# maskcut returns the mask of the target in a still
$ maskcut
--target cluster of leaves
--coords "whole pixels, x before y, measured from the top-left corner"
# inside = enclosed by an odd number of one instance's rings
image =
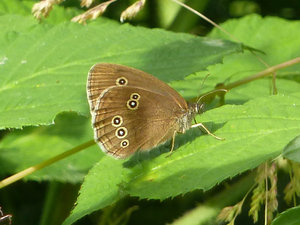
[[[85,26],[68,22],[69,18],[57,7],[57,14],[50,15],[49,20],[40,24],[31,17],[30,12],[33,3],[7,0],[0,4],[0,77],[0,129],[4,130],[0,145],[0,177],[12,174],[56,155],[93,138],[85,90],[87,73],[92,64],[103,62],[119,63],[141,69],[154,75],[168,83],[187,99],[193,98],[203,92],[213,89],[216,84],[236,81],[266,68],[251,52],[244,51],[241,44],[227,41],[223,34],[216,30],[211,33],[207,39],[186,34],[174,33],[158,29],[149,29],[125,25],[106,19],[99,19]],[[175,152],[167,159],[163,153],[170,151],[168,145],[161,146],[148,153],[136,155],[127,160],[116,160],[105,155],[94,146],[27,177],[26,179],[37,181],[41,180],[80,183],[84,179],[76,205],[64,224],[71,224],[86,215],[110,205],[128,195],[146,199],[157,199],[162,200],[199,189],[207,190],[227,179],[257,167],[264,162],[279,156],[286,145],[300,133],[300,86],[299,81],[300,65],[295,65],[277,72],[277,95],[270,95],[270,78],[244,84],[226,94],[226,105],[206,112],[197,118],[217,135],[223,137],[226,141],[218,141],[207,135],[200,135],[199,130],[192,130],[176,138]],[[291,22],[276,18],[262,18],[256,14],[228,22],[223,26],[246,45],[254,47],[264,52],[260,57],[271,66],[300,56],[299,55],[300,22]],[[281,220],[291,220],[300,207],[283,213]],[[291,154],[299,154],[299,148],[294,147]],[[295,181],[290,187],[296,188],[295,193],[299,184]],[[203,86],[202,81],[209,72],[210,75]],[[274,224],[281,225],[280,218],[274,220]],[[11,11],[13,5],[20,6]],[[219,209],[216,209],[213,214],[215,217]]]

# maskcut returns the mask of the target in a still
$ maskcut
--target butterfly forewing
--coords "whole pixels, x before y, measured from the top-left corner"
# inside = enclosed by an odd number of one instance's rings
[[[187,108],[186,101],[173,89],[166,84],[155,77],[151,75],[140,70],[121,65],[105,63],[100,63],[102,64],[97,64],[92,67],[89,72],[87,86],[88,97],[90,105],[91,110],[94,110],[97,100],[103,91],[109,87],[114,86],[127,86],[136,87],[148,90],[152,92],[168,96],[182,108]]]

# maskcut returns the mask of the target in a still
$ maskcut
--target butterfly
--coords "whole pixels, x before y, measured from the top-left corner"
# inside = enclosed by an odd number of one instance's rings
[[[203,111],[203,104],[197,103],[188,104],[182,96],[164,82],[147,73],[137,69],[121,65],[105,63],[101,63],[93,66],[89,71],[87,83],[87,93],[90,110],[92,117],[92,126],[94,130],[94,138],[104,152],[116,158],[124,158],[128,157],[139,150],[143,151],[148,150],[161,144],[172,138],[172,146],[171,151],[173,150],[175,137],[176,133],[184,133],[189,129],[193,127],[202,127],[209,134],[219,139],[221,139],[214,135],[201,123],[191,125],[195,115]]]

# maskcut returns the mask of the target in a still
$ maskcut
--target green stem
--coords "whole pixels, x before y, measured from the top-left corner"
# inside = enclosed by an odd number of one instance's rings
[[[265,216],[264,221],[265,219],[264,224],[265,225],[269,224],[268,223],[268,161],[267,163],[266,161],[264,170],[265,176],[265,213],[264,211]]]
[[[242,42],[237,39],[237,38],[232,35],[223,28],[207,17],[203,14],[201,13],[189,6],[180,1],[176,0],[172,0],[172,1],[181,6],[185,8],[190,11],[196,15],[200,17],[212,25],[220,30],[233,40],[240,43]],[[199,1],[194,1],[197,2],[198,2],[199,5]],[[187,16],[183,17],[186,18],[186,17]]]
[[[298,57],[283,63],[270,67],[269,68],[251,76],[247,77],[243,79],[232,83],[224,86],[224,89],[230,90],[231,89],[241,85],[267,76],[280,69],[282,69],[295,64],[300,63],[300,57]]]
[[[268,68],[258,73],[245,78],[229,84],[228,85],[224,85],[222,84],[216,87],[216,90],[222,89],[229,90],[242,85],[253,81],[264,77],[268,76],[273,73],[280,69],[282,69],[291,66],[295,64],[300,63],[300,57],[298,57],[291,60],[285,62]],[[203,96],[208,96],[206,97],[202,97],[204,98],[203,102],[208,102],[214,98],[215,96],[219,94],[220,96],[220,93],[216,92],[212,93],[211,91],[200,95]],[[223,91],[222,93],[224,96],[226,92]]]
[[[58,155],[43,162],[30,167],[7,178],[1,181],[0,182],[0,189],[9,185],[35,172],[36,171],[41,169],[52,164],[69,156],[78,152],[95,144],[94,140],[87,141],[89,142],[84,143]]]

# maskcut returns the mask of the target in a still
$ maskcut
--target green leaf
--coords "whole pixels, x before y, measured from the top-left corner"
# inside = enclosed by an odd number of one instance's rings
[[[197,204],[197,206],[191,209],[179,217],[169,225],[205,225],[212,224],[209,222],[215,221],[222,208],[223,208],[229,205],[233,205],[240,201],[244,197],[247,192],[253,185],[254,174],[251,174],[240,179],[236,182],[232,183],[226,188],[219,191],[209,198],[207,198],[205,202]]]
[[[115,159],[111,157],[103,157],[89,172],[85,179],[86,182],[84,182],[81,188],[79,197],[78,197],[76,206],[71,214],[63,224],[73,224],[77,220],[82,217],[90,213],[106,206],[110,205],[119,199],[123,197],[125,193],[122,192],[122,185],[126,185],[128,177],[130,170],[126,169],[122,166],[123,161]]]
[[[300,121],[300,93],[289,96],[271,96],[259,98],[242,105],[227,105],[204,113],[199,120],[206,122],[214,121],[214,124],[205,123],[207,127],[217,135],[224,138],[224,141],[219,141],[208,135],[201,135],[198,129],[189,130],[185,135],[177,135],[175,142],[175,150],[171,156],[166,158],[169,153],[169,145],[164,145],[145,153],[140,153],[125,161],[118,161],[105,157],[110,163],[108,167],[107,161],[100,161],[98,166],[93,169],[85,179],[77,204],[67,224],[74,219],[92,212],[120,199],[126,193],[140,198],[163,199],[176,196],[197,189],[207,190],[227,178],[232,177],[245,171],[256,167],[263,162],[279,155],[286,144],[300,132],[300,124],[294,121]],[[108,188],[95,191],[94,186],[101,187],[105,184],[109,186],[115,185],[115,189]],[[93,208],[89,213],[86,208],[87,204]],[[116,178],[111,180],[107,176]],[[107,202],[109,198],[111,202]]]
[[[130,195],[148,198],[163,199],[185,193],[198,188],[206,190],[227,178],[232,177],[244,171],[255,168],[261,163],[267,160],[278,156],[285,145],[300,132],[300,123],[294,122],[300,120],[300,93],[289,96],[273,96],[252,100],[242,106],[228,105],[217,109],[211,110],[201,116],[198,120],[202,122],[208,122],[213,121],[215,125],[206,125],[218,136],[225,138],[225,141],[219,141],[210,136],[206,135],[199,137],[199,131],[196,129],[191,130],[182,139],[179,134],[176,143],[180,146],[169,159],[165,159],[165,154],[149,161],[145,161],[141,168],[140,166],[132,166],[133,171],[137,174],[131,182],[128,188]]]
[[[227,41],[206,39],[184,34],[178,34],[157,29],[149,29],[118,24],[109,20],[101,19],[87,26],[71,23],[65,23],[55,26],[44,24],[34,24],[33,20],[25,17],[8,15],[0,17],[0,23],[5,32],[0,35],[0,40],[4,41],[0,48],[0,129],[9,128],[19,128],[23,126],[52,124],[55,117],[58,113],[65,111],[74,111],[84,115],[89,115],[85,89],[87,73],[93,64],[101,62],[110,62],[124,64],[138,68],[154,74],[161,79],[167,82],[180,79],[189,74],[204,69],[211,64],[220,62],[225,55],[241,50],[240,46]],[[15,25],[20,23],[29,28],[25,30]],[[6,37],[13,32],[13,38]]]
[[[253,82],[232,90],[226,95],[226,103],[239,105],[228,105],[208,111],[196,119],[202,122],[215,134],[226,139],[223,141],[219,141],[208,135],[200,135],[197,129],[189,130],[185,135],[176,135],[175,150],[171,156],[166,158],[169,150],[168,144],[155,148],[149,152],[137,154],[123,163],[123,170],[118,171],[115,176],[122,172],[126,175],[118,184],[120,192],[141,198],[162,199],[179,195],[197,189],[207,190],[227,178],[233,177],[243,172],[256,167],[260,164],[279,155],[288,142],[300,133],[300,105],[299,83],[292,80],[286,80],[287,76],[277,76],[277,83],[280,94],[276,96],[270,96],[270,82],[267,78]],[[231,75],[227,70],[221,71],[222,64],[208,67],[210,75],[203,86],[203,78],[207,75],[206,71],[189,76],[183,81],[174,81],[170,84],[177,89],[182,95],[188,98],[195,96],[197,92],[209,90],[216,84],[224,81],[229,82],[242,78],[259,70],[261,66],[257,67],[256,58],[252,58],[251,54],[245,53],[225,57],[224,65],[230,68],[237,68]],[[86,192],[92,194],[92,190],[83,189],[73,213],[70,218],[77,219],[108,204],[103,204],[103,200],[100,196],[96,199],[80,197]],[[259,26],[265,22],[254,17],[254,22],[250,23],[252,18],[247,16],[248,20],[241,19],[241,26],[246,30],[248,21],[251,25],[256,21],[255,26]],[[298,26],[298,22],[283,26],[288,31],[283,33],[289,38],[288,32]],[[93,188],[95,184],[89,176],[84,181],[85,187]],[[91,212],[83,211],[81,204],[95,206]],[[243,61],[247,64],[249,59],[251,71],[245,71],[244,66],[239,64]],[[116,190],[113,195],[110,191],[110,197],[113,197],[112,203],[118,200],[123,195],[116,195]],[[299,74],[299,66],[293,66],[293,72],[287,74]],[[278,43],[267,39],[265,43],[274,44],[270,47],[276,48]],[[264,27],[265,30],[273,30],[270,24]],[[107,169],[101,167],[102,175],[106,174]],[[219,69],[218,74],[211,73],[215,68]],[[291,47],[288,51],[297,51],[296,48]],[[98,181],[106,178],[97,177]],[[280,20],[273,23],[278,23],[284,22]],[[236,23],[233,28],[240,26]],[[298,42],[298,38],[292,42]],[[229,76],[230,80],[226,81]],[[66,224],[70,223],[69,219]]]
[[[34,165],[42,162],[63,152],[87,141],[92,138],[92,131],[89,119],[79,116],[74,113],[66,113],[62,114],[59,114],[55,120],[55,125],[45,127],[45,126],[37,127],[28,127],[22,130],[17,130],[10,133],[3,138],[0,143],[0,176],[15,173]],[[26,178],[27,179],[40,181],[43,180],[51,180],[74,183],[81,182],[89,169],[103,156],[102,152],[96,145],[78,153],[34,173]]]
[[[274,17],[269,17],[263,18],[257,15],[250,15],[238,20],[231,20],[221,25],[228,31],[228,32],[239,39],[244,44],[263,51],[266,54],[256,53],[258,57],[247,51],[243,54],[237,54],[224,58],[224,64],[210,67],[208,72],[218,77],[224,75],[227,80],[231,82],[263,70],[267,68],[257,57],[261,59],[270,66],[285,62],[294,58],[299,57],[300,53],[299,47],[300,41],[297,37],[300,36],[300,21],[290,21]],[[277,77],[289,78],[291,75],[294,80],[294,76],[300,74],[300,63],[281,70],[277,71]],[[229,38],[224,34],[215,28],[209,36],[215,38]],[[265,86],[271,86],[266,81]]]
[[[283,155],[284,157],[296,162],[300,162],[300,135],[295,138],[285,147],[283,151]]]
[[[300,208],[298,205],[297,207],[291,208],[281,213],[272,221],[271,225],[300,225],[299,214],[300,216]]]
[[[222,25],[227,31],[240,39],[246,44],[261,50],[267,54],[256,53],[258,56],[271,66],[300,56],[300,49],[296,46],[300,46],[300,39],[294,37],[300,36],[300,21],[288,21],[281,19],[272,17],[262,18],[256,15],[251,15],[237,20],[231,20]],[[211,90],[215,88],[216,84],[228,84],[244,78],[266,69],[256,56],[248,51],[244,52],[225,56],[222,64],[213,65],[208,67],[207,71],[200,72],[191,75],[186,78],[184,82],[178,81],[171,82],[171,84],[182,95],[189,99],[201,94]],[[272,93],[272,86],[271,77],[267,77],[247,83],[232,89],[226,95],[226,104],[242,104],[248,100],[267,95]],[[278,71],[276,72],[276,86],[279,94],[289,95],[294,92],[298,92],[300,88],[300,63]],[[218,30],[214,30],[211,35],[213,38],[228,38]],[[284,52],[282,47],[280,46],[284,46]]]

